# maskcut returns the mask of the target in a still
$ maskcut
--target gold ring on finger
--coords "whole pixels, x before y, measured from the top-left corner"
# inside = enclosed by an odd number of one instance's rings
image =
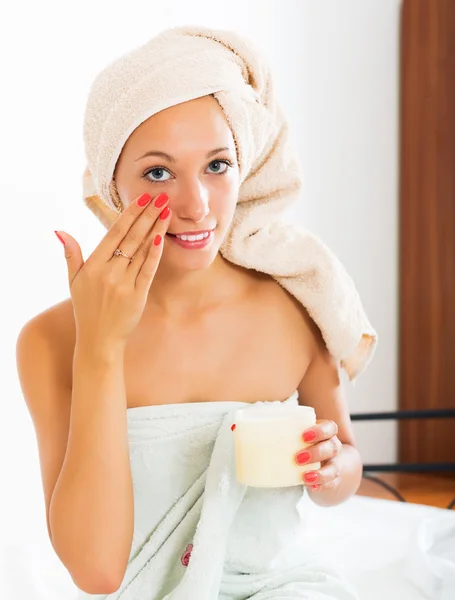
[[[126,258],[130,260],[129,261],[130,263],[133,259],[133,257],[131,257],[121,250],[121,249],[118,248],[114,251],[113,256],[121,256]]]

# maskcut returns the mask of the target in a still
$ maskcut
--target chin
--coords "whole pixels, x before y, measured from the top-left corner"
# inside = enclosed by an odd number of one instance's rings
[[[200,249],[185,249],[175,245],[172,241],[166,240],[161,262],[164,268],[187,271],[196,271],[205,269],[211,266],[217,257],[219,249],[218,244],[211,244],[212,247]]]
[[[214,257],[210,259],[198,259],[174,261],[162,261],[164,268],[176,271],[188,272],[193,271],[200,271],[206,269],[212,265],[214,261]]]

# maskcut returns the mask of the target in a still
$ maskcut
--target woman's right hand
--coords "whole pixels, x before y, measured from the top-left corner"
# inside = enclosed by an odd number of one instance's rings
[[[67,261],[69,282],[78,339],[88,341],[89,345],[98,344],[109,346],[113,344],[125,344],[127,339],[139,322],[145,307],[149,290],[158,267],[162,255],[164,239],[170,220],[170,209],[167,205],[168,199],[164,193],[151,200],[150,195],[144,194],[128,206],[112,225],[102,240],[85,262],[78,242],[66,232],[58,232],[65,245],[65,256]],[[112,256],[117,247],[133,259],[131,261],[122,256]],[[139,205],[147,200],[145,206]]]

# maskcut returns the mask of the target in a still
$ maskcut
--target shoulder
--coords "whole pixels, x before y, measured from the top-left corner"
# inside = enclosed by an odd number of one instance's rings
[[[49,510],[52,494],[62,466],[66,450],[70,420],[71,400],[72,351],[71,347],[73,327],[72,305],[70,301],[64,301],[38,314],[28,321],[21,329],[16,342],[16,365],[23,397],[34,425],[38,448],[40,465],[46,508],[46,518],[49,536],[52,542],[52,535],[49,522]]]
[[[320,331],[318,327],[310,316],[306,308],[293,296],[279,284],[276,280],[269,276],[266,277],[257,288],[257,299],[259,304],[268,310],[274,321],[281,326],[287,331],[292,332],[308,353],[309,357],[313,358],[317,355],[324,355],[325,344]]]
[[[254,308],[254,317],[261,323],[267,325],[267,338],[264,334],[264,339],[271,340],[281,351],[286,353],[288,364],[293,364],[293,371],[296,375],[296,385],[307,377],[311,365],[313,365],[313,374],[315,365],[325,364],[323,371],[327,372],[336,368],[327,349],[319,328],[309,314],[306,308],[274,279],[270,276],[263,276],[258,278],[254,288],[254,299],[252,304]]]
[[[18,339],[20,339],[24,336],[39,335],[47,337],[56,341],[56,345],[61,351],[73,339],[75,339],[75,325],[73,307],[71,297],[56,304],[37,314],[24,324],[20,332]]]
[[[72,302],[69,298],[50,307],[34,316],[22,326],[16,341],[16,351],[17,365],[20,372],[26,363],[32,360],[38,364],[44,352],[55,364],[55,368],[59,370],[62,376],[68,378],[68,365],[71,364],[75,341],[76,332]],[[71,384],[70,379],[66,383]]]

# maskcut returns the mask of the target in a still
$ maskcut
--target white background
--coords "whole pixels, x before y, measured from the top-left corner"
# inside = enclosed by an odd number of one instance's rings
[[[367,312],[381,339],[374,361],[355,386],[347,389],[351,412],[396,409],[397,398],[397,244],[399,0],[302,0],[213,2],[207,0],[152,2],[133,0],[123,3],[98,1],[71,3],[43,0],[39,2],[9,2],[0,16],[0,52],[2,85],[0,121],[2,284],[1,301],[2,417],[0,421],[0,466],[3,478],[1,525],[13,537],[44,533],[44,510],[34,430],[22,397],[16,373],[15,342],[21,326],[35,314],[69,296],[63,248],[52,231],[61,228],[76,237],[87,257],[106,231],[82,202],[81,176],[84,166],[82,123],[86,97],[93,78],[111,60],[142,43],[167,26],[194,24],[233,29],[251,36],[259,44],[274,67],[279,97],[287,113],[303,167],[305,179],[301,205],[292,213],[336,252],[357,284]],[[395,459],[394,424],[355,424],[358,444],[365,462],[387,462]]]

